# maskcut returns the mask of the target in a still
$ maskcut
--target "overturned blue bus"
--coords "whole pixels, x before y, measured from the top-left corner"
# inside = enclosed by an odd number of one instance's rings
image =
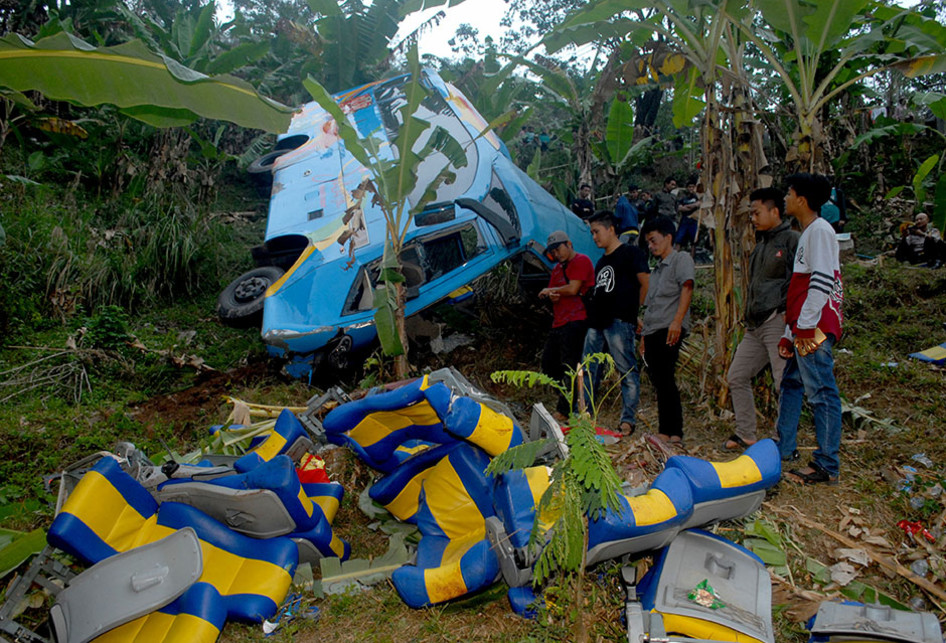
[[[315,102],[303,106],[293,117],[289,130],[278,138],[274,151],[257,161],[256,168],[272,172],[273,182],[264,245],[253,250],[259,267],[237,279],[219,296],[218,313],[225,322],[236,323],[262,312],[262,337],[270,354],[287,360],[286,370],[294,377],[309,378],[319,369],[345,366],[349,353],[376,340],[372,304],[385,238],[383,213],[356,189],[370,173],[346,150],[332,117]],[[407,288],[406,315],[411,316],[443,300],[504,261],[519,255],[527,271],[549,270],[553,264],[544,255],[545,239],[554,230],[566,230],[576,249],[594,258],[599,254],[586,225],[514,164],[501,140],[492,132],[479,136],[488,124],[458,90],[429,70],[424,70],[422,82],[429,91],[416,115],[432,125],[415,144],[419,150],[438,126],[447,130],[466,150],[466,165],[450,167],[454,180],[437,184],[436,195],[411,222],[401,260]],[[341,92],[334,97],[362,137],[372,136],[392,155],[395,148],[386,144],[397,136],[406,75]],[[417,188],[408,200],[415,203],[449,161],[437,151],[419,166]]]

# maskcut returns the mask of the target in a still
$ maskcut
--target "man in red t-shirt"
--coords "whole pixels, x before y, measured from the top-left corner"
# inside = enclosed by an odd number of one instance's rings
[[[545,345],[542,361],[542,370],[549,376],[559,380],[564,380],[568,368],[575,369],[580,361],[587,327],[587,313],[581,296],[594,286],[594,267],[589,257],[575,251],[566,233],[562,231],[555,231],[549,235],[545,254],[558,262],[552,271],[548,287],[539,292],[539,298],[547,297],[553,304],[553,324]],[[570,410],[568,399],[560,396],[557,405],[557,412],[566,417]]]

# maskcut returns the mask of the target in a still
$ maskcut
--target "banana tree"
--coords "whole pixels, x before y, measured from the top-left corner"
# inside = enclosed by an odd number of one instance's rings
[[[765,25],[734,19],[732,24],[765,57],[789,94],[797,128],[786,158],[789,169],[824,173],[828,170],[829,154],[825,123],[828,107],[842,92],[884,70],[897,68],[910,77],[946,70],[946,29],[933,18],[926,17],[915,9],[904,9],[871,0],[829,0],[813,3],[802,0],[766,0],[753,3]],[[722,7],[727,16],[737,18],[728,7]]]
[[[592,170],[594,163],[594,142],[604,128],[607,112],[606,107],[613,97],[617,87],[614,61],[618,54],[613,52],[609,59],[595,76],[593,86],[586,88],[580,87],[566,69],[550,58],[536,56],[534,61],[521,56],[514,58],[496,75],[500,78],[513,78],[513,72],[522,66],[541,80],[541,93],[536,99],[550,101],[560,104],[567,111],[570,130],[561,134],[561,138],[570,144],[572,156],[577,169],[579,183],[592,183]]]
[[[370,175],[351,195],[354,208],[362,208],[362,203],[370,196],[373,203],[381,209],[386,225],[386,239],[380,274],[374,296],[375,320],[379,338],[386,354],[396,356],[396,373],[399,379],[406,378],[409,369],[407,336],[405,325],[405,292],[400,257],[414,215],[435,197],[436,189],[441,183],[453,180],[452,168],[466,167],[467,162],[465,150],[447,130],[439,126],[432,128],[429,122],[420,117],[421,107],[429,92],[424,86],[416,47],[412,47],[407,54],[410,79],[403,87],[404,101],[399,111],[400,123],[396,137],[389,144],[381,142],[372,132],[361,132],[352,124],[328,91],[310,76],[304,84],[316,102],[334,118],[346,150],[358,160]],[[418,185],[418,170],[425,161],[440,158],[443,162],[429,185]]]

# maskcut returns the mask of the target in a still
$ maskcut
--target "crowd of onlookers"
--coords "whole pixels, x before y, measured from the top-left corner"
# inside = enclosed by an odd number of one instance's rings
[[[613,206],[613,213],[615,217],[619,235],[637,237],[643,224],[658,216],[664,216],[673,221],[676,227],[673,242],[676,249],[691,247],[697,240],[699,225],[698,219],[702,196],[696,177],[689,178],[684,188],[678,187],[676,179],[672,177],[665,179],[662,190],[653,192],[645,190],[634,184],[629,185],[627,192],[618,196]],[[596,211],[589,184],[581,184],[577,198],[572,201],[571,208],[576,215],[587,221]],[[641,236],[641,247],[644,243]]]
[[[633,185],[616,202],[613,210],[595,210],[590,187],[584,184],[572,205],[573,212],[588,222],[594,243],[605,252],[596,265],[575,250],[565,231],[552,232],[547,241],[547,256],[556,262],[548,286],[539,295],[552,301],[553,322],[543,355],[543,370],[560,379],[585,356],[603,352],[612,356],[621,383],[622,409],[617,431],[629,437],[636,429],[641,366],[646,370],[656,392],[659,430],[655,437],[670,446],[683,444],[683,409],[675,375],[681,344],[690,330],[689,310],[696,277],[692,255],[680,251],[696,238],[702,199],[693,180],[685,190],[676,190],[676,180],[667,179],[662,190],[652,194]],[[769,365],[780,396],[776,430],[783,462],[797,461],[796,438],[804,397],[811,403],[817,446],[809,465],[786,471],[786,478],[802,484],[838,483],[842,406],[834,374],[832,349],[841,336],[843,294],[836,227],[843,224],[843,213],[831,209],[836,194],[826,176],[798,173],[784,179],[785,190],[763,187],[750,194],[751,218],[758,239],[749,261],[749,289],[746,293],[743,320],[745,332],[728,370],[736,428],[722,447],[740,451],[758,440],[751,379]],[[595,403],[601,369],[593,363],[586,377],[584,404]],[[561,398],[557,410],[561,419],[572,410],[569,400]],[[646,247],[652,257],[650,263],[641,248]]]

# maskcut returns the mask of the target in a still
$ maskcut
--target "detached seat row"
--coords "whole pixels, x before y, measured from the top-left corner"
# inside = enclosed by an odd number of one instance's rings
[[[144,477],[153,488],[149,490],[123,470],[117,459],[105,457],[86,473],[69,496],[47,534],[48,543],[95,567],[79,576],[87,592],[113,593],[109,604],[95,604],[102,612],[86,623],[85,632],[93,632],[102,641],[207,642],[216,640],[227,618],[256,622],[273,617],[288,591],[297,563],[327,556],[348,557],[349,545],[334,535],[331,524],[343,495],[341,485],[329,482],[302,483],[289,452],[298,457],[312,446],[303,427],[291,412],[284,410],[271,434],[229,468],[208,463]],[[187,531],[200,552],[195,552],[199,572],[186,585],[169,594],[157,586],[174,584],[174,565],[195,565],[185,545],[183,559],[155,563],[155,570],[141,569],[134,555],[138,551],[146,561],[148,547],[160,547]],[[71,600],[53,609],[54,621],[59,641],[89,640],[89,636],[69,635],[70,618],[80,631],[84,599],[73,590]],[[129,584],[128,569],[137,569]],[[170,552],[182,550],[167,544]]]

